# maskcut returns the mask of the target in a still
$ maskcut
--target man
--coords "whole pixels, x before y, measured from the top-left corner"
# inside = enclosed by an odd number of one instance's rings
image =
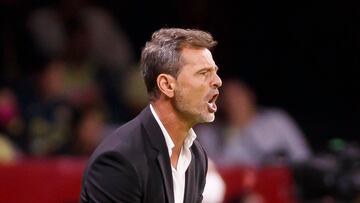
[[[210,34],[199,30],[172,29],[160,29],[153,34],[151,40],[147,42],[142,52],[141,62],[144,79],[147,87],[150,103],[138,116],[118,129],[100,144],[90,159],[84,175],[83,186],[81,194],[81,202],[124,202],[135,203],[139,202],[170,203],[185,203],[201,202],[207,170],[207,157],[204,150],[196,139],[196,135],[192,129],[195,124],[202,122],[210,122],[214,120],[217,107],[215,103],[219,93],[218,88],[223,84],[217,73],[218,69],[212,57],[210,50],[216,43]]]

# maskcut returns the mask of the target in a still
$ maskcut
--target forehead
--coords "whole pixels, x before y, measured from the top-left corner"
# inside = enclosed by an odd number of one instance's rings
[[[184,63],[184,65],[194,65],[208,67],[216,67],[216,65],[212,57],[212,55],[210,51],[206,48],[194,48],[184,47],[181,53],[181,58]]]

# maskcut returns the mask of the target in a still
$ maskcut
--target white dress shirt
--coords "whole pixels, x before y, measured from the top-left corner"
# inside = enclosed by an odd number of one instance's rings
[[[185,179],[186,171],[191,161],[191,153],[190,148],[196,138],[196,135],[192,128],[191,128],[188,133],[187,137],[185,139],[184,144],[181,150],[181,151],[176,168],[171,165],[172,171],[173,185],[174,197],[175,203],[183,203],[184,199],[185,185]],[[160,127],[164,136],[168,150],[169,154],[170,158],[172,154],[172,150],[175,146],[171,138],[166,129],[157,115],[155,111],[152,106],[151,104],[150,107],[152,113]]]

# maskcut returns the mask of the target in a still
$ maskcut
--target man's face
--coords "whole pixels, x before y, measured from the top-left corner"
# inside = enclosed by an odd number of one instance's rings
[[[175,108],[183,118],[193,124],[204,122],[212,122],[215,118],[215,113],[217,109],[215,102],[219,93],[218,88],[223,84],[217,73],[218,69],[209,50],[205,48],[184,48],[181,55],[181,59],[184,64],[179,73],[176,82],[174,100],[173,100]]]

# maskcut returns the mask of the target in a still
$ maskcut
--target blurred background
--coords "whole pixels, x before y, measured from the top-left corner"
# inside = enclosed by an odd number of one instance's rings
[[[0,179],[4,181],[0,190],[0,202],[15,202],[28,201],[30,195],[39,202],[77,202],[83,168],[88,157],[101,139],[117,127],[137,115],[147,103],[146,92],[140,75],[139,64],[141,49],[154,31],[162,27],[198,28],[209,31],[219,43],[213,52],[213,57],[220,69],[219,73],[224,82],[223,93],[219,101],[220,109],[215,123],[196,127],[199,138],[213,162],[208,183],[208,194],[218,194],[216,198],[208,195],[207,203],[228,202],[275,202],[360,202],[360,160],[358,115],[360,111],[360,24],[360,14],[357,2],[305,1],[245,1],[235,2],[208,0],[133,1],[95,0],[1,0],[0,8]],[[29,193],[28,187],[44,191],[44,185],[50,192]],[[54,180],[56,187],[47,186],[45,179]]]

